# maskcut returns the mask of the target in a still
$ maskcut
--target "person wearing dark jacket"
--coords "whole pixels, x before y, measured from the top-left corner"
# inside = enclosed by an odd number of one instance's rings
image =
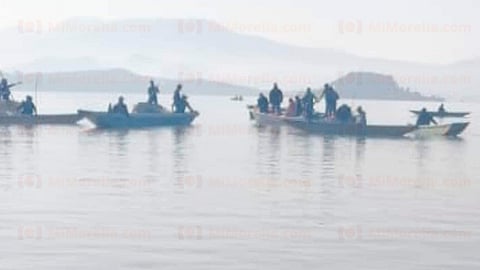
[[[268,113],[268,100],[262,93],[259,96],[258,100],[257,98],[257,106],[259,109],[260,113]]]
[[[192,107],[190,105],[188,101],[188,97],[186,95],[182,95],[180,100],[175,107],[176,108],[175,113],[185,113],[186,109],[193,113],[194,111]]]
[[[336,119],[341,122],[344,123],[348,123],[352,121],[353,117],[351,109],[348,105],[344,104],[340,106],[336,113]]]
[[[22,102],[18,108],[19,112],[24,115],[30,115],[30,116],[34,114],[36,115],[37,114],[37,110],[36,107],[33,102],[31,96],[27,96],[25,101]]]
[[[124,99],[121,95],[118,100],[117,104],[114,105],[112,109],[112,113],[117,114],[121,114],[127,116],[129,116],[129,114],[127,106],[124,102]]]
[[[176,111],[176,107],[177,105],[182,106],[182,94],[181,96],[182,85],[180,84],[178,84],[175,91],[174,92],[173,100],[172,111]]]
[[[337,104],[339,97],[338,93],[328,84],[324,84],[324,89],[320,98],[320,99],[324,97],[325,99],[325,105],[326,109],[325,113],[327,117],[331,117],[335,116]]]
[[[158,98],[157,96],[159,93],[160,92],[158,86],[155,85],[153,80],[151,80],[150,83],[150,85],[148,89],[148,102],[149,104],[158,105]]]
[[[306,117],[309,119],[313,116],[314,110],[314,106],[316,98],[311,89],[312,88],[307,88],[306,92],[302,100],[303,102],[305,113]]]
[[[277,83],[274,83],[274,87],[273,88],[270,92],[269,97],[270,104],[272,105],[272,109],[273,113],[281,114],[281,104],[283,101],[283,93],[278,87]]]
[[[423,108],[420,113],[417,120],[416,125],[418,126],[427,125],[427,126],[433,123],[437,126],[437,122],[436,122],[431,114],[427,112],[426,108]]]

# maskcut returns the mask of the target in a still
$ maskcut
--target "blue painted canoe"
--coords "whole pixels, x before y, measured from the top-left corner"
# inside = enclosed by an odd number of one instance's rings
[[[190,125],[199,114],[197,112],[191,113],[173,113],[169,112],[157,113],[132,113],[128,116],[113,113],[79,110],[78,113],[82,118],[86,118],[98,128],[141,128],[165,126],[183,126]]]

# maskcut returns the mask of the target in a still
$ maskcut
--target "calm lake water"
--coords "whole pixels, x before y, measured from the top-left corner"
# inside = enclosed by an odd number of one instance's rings
[[[310,135],[288,127],[280,128],[257,127],[249,121],[246,107],[254,98],[241,102],[230,101],[228,97],[193,97],[189,100],[202,115],[191,127],[120,131],[96,131],[87,124],[70,127],[0,127],[0,269],[288,269],[480,269],[480,263],[480,178],[480,110],[478,104],[447,104],[447,109],[472,111],[470,128],[458,139],[439,138],[430,140],[358,138]],[[41,113],[72,112],[79,108],[105,110],[108,102],[117,100],[114,94],[47,93],[39,94],[38,103]],[[365,107],[370,123],[403,124],[416,121],[407,111],[425,106],[435,110],[437,103],[364,101],[357,100],[346,103]],[[129,106],[144,99],[142,95],[125,95]],[[161,103],[170,105],[170,97],[161,96]]]

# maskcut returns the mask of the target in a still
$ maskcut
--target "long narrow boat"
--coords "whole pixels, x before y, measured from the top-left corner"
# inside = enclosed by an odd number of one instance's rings
[[[322,120],[318,121],[313,121],[309,122],[305,121],[289,121],[288,124],[306,131],[312,133],[335,135],[363,136],[374,137],[400,137],[404,136],[410,132],[414,131],[416,127],[412,125],[407,125],[403,126],[399,125],[370,125],[364,126],[353,123],[342,123],[334,121],[325,121]]]
[[[0,103],[0,125],[74,125],[82,118],[77,114],[67,114],[33,115],[33,116],[18,114],[18,108],[21,103],[11,100],[6,101],[2,100]]]
[[[415,137],[426,137],[426,138],[434,136],[457,136],[463,132],[469,125],[469,122],[466,122],[462,123],[455,123],[439,125],[425,126],[421,126],[409,134]]]
[[[58,114],[56,115],[38,115],[34,116],[22,115],[0,115],[0,125],[74,125],[82,118],[77,114]]]
[[[469,112],[446,112],[432,111],[428,111],[428,113],[434,117],[447,118],[447,117],[458,118],[464,117],[469,115],[471,113]],[[415,114],[418,115],[422,112],[418,110],[411,110],[410,112]]]
[[[79,110],[78,113],[82,118],[86,118],[94,124],[98,128],[140,128],[164,126],[185,126],[191,124],[199,114],[197,112],[193,113],[173,113],[169,112],[157,113],[132,113],[128,116],[105,112],[97,112],[93,111]]]

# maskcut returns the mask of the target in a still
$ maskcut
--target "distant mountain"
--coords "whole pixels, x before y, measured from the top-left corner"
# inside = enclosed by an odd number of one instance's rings
[[[37,83],[37,89],[41,91],[85,92],[106,92],[129,93],[146,93],[149,82],[152,78],[158,84],[162,93],[170,93],[174,91],[178,83],[182,84],[186,93],[197,95],[227,95],[231,96],[240,94],[243,95],[254,95],[258,94],[258,90],[253,88],[203,80],[189,77],[175,79],[168,79],[159,77],[143,76],[124,69],[110,69],[106,70],[101,70],[66,72],[44,73],[27,73],[17,72],[5,75],[12,82],[22,81],[23,83],[14,89],[26,91],[31,91],[35,89],[35,83]]]
[[[437,65],[379,59],[366,58],[327,48],[308,48],[283,44],[253,35],[236,33],[214,22],[200,19],[135,19],[108,21],[92,18],[74,18],[66,21],[54,22],[20,21],[16,28],[0,30],[1,40],[9,40],[0,44],[1,67],[3,71],[41,72],[46,73],[85,70],[111,69],[120,67],[138,74],[150,74],[163,78],[188,78],[195,81],[214,81],[232,85],[244,85],[251,88],[269,89],[276,80],[284,90],[295,90],[304,89],[308,86],[317,87],[353,72],[371,71],[382,74],[391,74],[399,84],[428,95],[438,95],[451,99],[459,100],[465,97],[480,99],[478,92],[480,84],[480,59],[474,59],[462,61],[448,65]]]
[[[384,75],[376,73],[366,72],[352,72],[340,78],[333,82],[334,86],[339,93],[341,97],[346,98],[376,99],[391,100],[421,100],[442,101],[445,99],[435,96],[424,96],[417,92],[413,92],[408,88],[400,87],[391,75]]]
[[[98,70],[67,72],[39,73],[29,73],[17,72],[4,75],[12,82],[22,81],[24,83],[14,88],[25,91],[31,91],[35,89],[35,82],[39,91],[89,92],[145,93],[151,78],[159,85],[162,93],[172,93],[178,83],[182,83],[186,93],[197,95],[243,95],[247,96],[258,95],[262,90],[246,86],[240,86],[218,82],[210,81],[192,77],[191,74],[184,74],[176,79],[169,79],[160,77],[140,75],[124,69],[108,69],[104,70]],[[332,83],[342,98],[347,98],[399,100],[444,100],[435,96],[424,96],[417,92],[412,92],[408,88],[400,87],[392,76],[369,72],[353,72],[341,77]],[[269,90],[264,88],[263,93]]]

